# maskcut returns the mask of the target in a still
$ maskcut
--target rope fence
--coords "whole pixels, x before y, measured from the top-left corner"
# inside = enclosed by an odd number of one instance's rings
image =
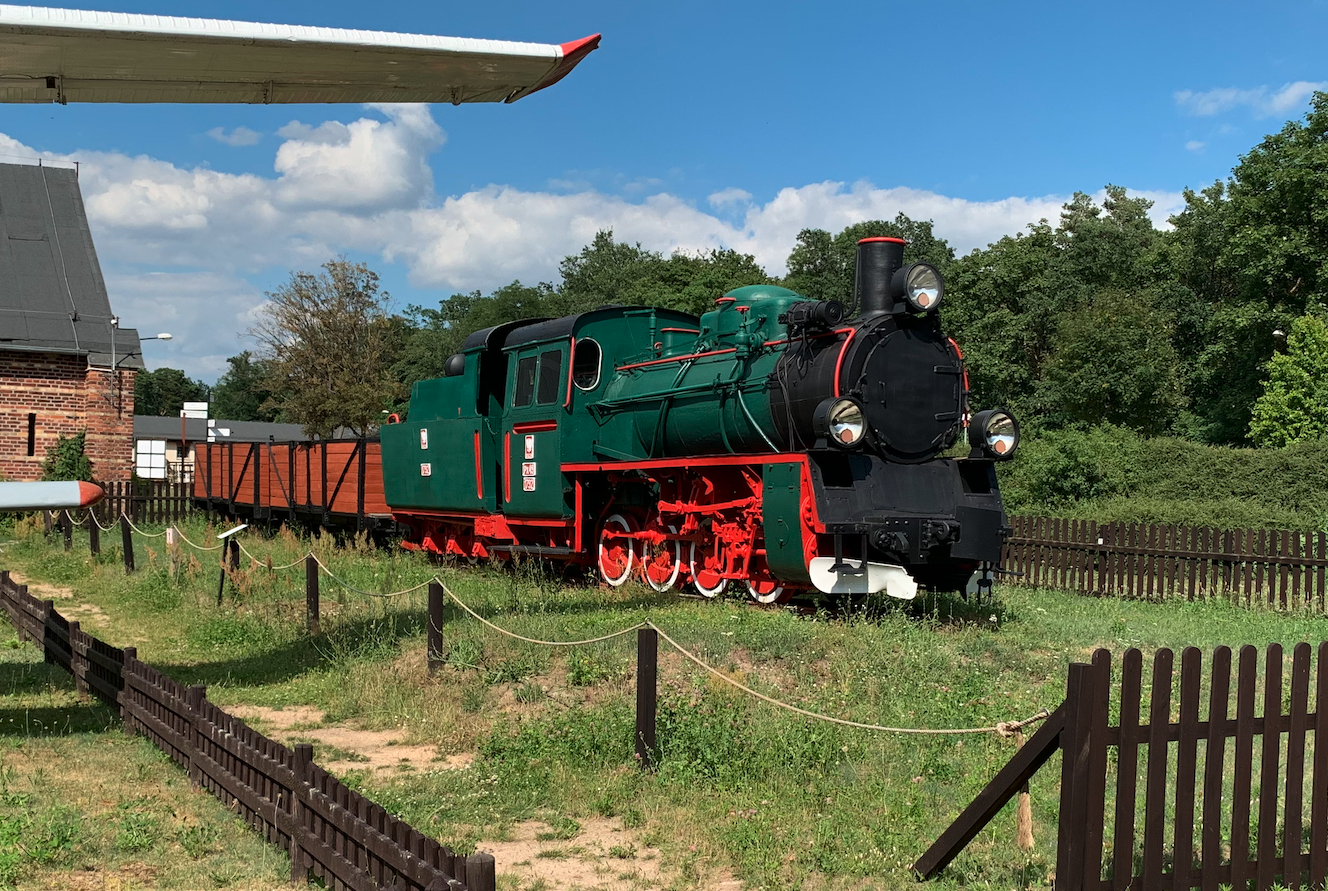
[[[429,618],[429,646],[431,665],[434,654],[441,652],[441,596],[434,597],[434,587],[468,615],[496,633],[530,645],[557,648],[566,648],[593,645],[635,633],[647,632],[655,634],[687,660],[722,682],[758,700],[808,719],[878,733],[939,736],[945,735],[993,734],[1003,737],[1015,736],[1024,728],[1048,718],[1051,714],[1046,708],[1022,720],[1004,721],[988,726],[957,728],[917,728],[888,726],[856,721],[811,711],[760,692],[710,664],[670,636],[656,621],[648,618],[624,628],[596,637],[573,640],[547,640],[526,636],[502,627],[482,615],[463,600],[436,575],[409,588],[391,592],[374,592],[359,587],[340,577],[312,550],[296,560],[280,566],[270,566],[270,558],[261,559],[248,550],[238,537],[214,546],[204,546],[191,541],[178,528],[172,527],[180,541],[199,551],[223,550],[221,575],[217,601],[221,605],[228,570],[226,549],[230,546],[230,571],[238,569],[239,554],[243,553],[256,565],[273,572],[291,569],[305,564],[310,633],[318,633],[319,612],[317,575],[321,573],[344,589],[363,596],[382,599],[398,598],[430,587]],[[122,519],[128,528],[150,539],[166,536],[170,530],[148,534],[122,514]],[[126,568],[132,572],[131,550],[127,555]],[[65,515],[71,524],[79,525],[66,510]],[[652,686],[656,667],[652,664],[650,671]]]

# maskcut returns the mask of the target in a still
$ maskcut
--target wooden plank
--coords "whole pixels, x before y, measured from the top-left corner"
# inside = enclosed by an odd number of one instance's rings
[[[1279,605],[1284,611],[1288,606],[1288,593],[1289,575],[1287,563],[1283,562],[1279,564]],[[1290,530],[1281,530],[1280,535],[1280,546],[1278,550],[1279,556],[1285,557],[1289,555],[1290,541]]]
[[[1310,846],[1310,888],[1323,888],[1328,877],[1328,795],[1322,793],[1328,787],[1328,640],[1319,644],[1316,661],[1316,679],[1312,789],[1317,790],[1311,799]]]
[[[1117,776],[1115,824],[1113,835],[1113,890],[1123,891],[1130,886],[1133,871],[1135,840],[1135,810],[1138,770],[1138,736],[1141,696],[1142,652],[1136,648],[1130,648],[1125,653],[1122,660],[1119,739],[1117,753]]]
[[[1263,891],[1271,887],[1280,865],[1276,861],[1278,801],[1277,786],[1280,757],[1281,733],[1265,731],[1262,738],[1260,783],[1257,834],[1258,843],[1257,850],[1258,863],[1256,875],[1256,890]],[[1266,725],[1270,716],[1281,715],[1282,687],[1282,646],[1273,642],[1265,649],[1265,665],[1263,711]]]
[[[1306,735],[1308,723],[1308,696],[1310,673],[1311,646],[1302,642],[1295,646],[1293,653],[1289,714],[1290,726],[1287,737],[1287,758],[1283,802],[1283,886],[1290,891],[1296,891],[1300,886],[1299,856],[1302,852],[1303,789]]]
[[[1059,747],[1061,733],[1065,723],[1065,708],[1062,703],[1050,716],[923,855],[913,865],[913,870],[924,879],[932,878],[943,869],[990,821]]]
[[[1208,727],[1205,752],[1201,837],[1202,858],[1201,865],[1201,891],[1219,891],[1218,871],[1223,861],[1222,842],[1223,836],[1222,817],[1223,783],[1225,771],[1225,744],[1227,736],[1223,728],[1229,710],[1231,651],[1229,647],[1219,646],[1214,650],[1210,672]]]
[[[1175,787],[1175,811],[1173,833],[1173,888],[1186,889],[1192,886],[1192,869],[1194,850],[1194,820],[1199,704],[1202,658],[1198,648],[1188,647],[1182,652],[1181,666],[1179,725],[1179,738]]]
[[[1083,888],[1096,890],[1101,884],[1104,833],[1106,777],[1108,766],[1106,735],[1111,697],[1111,654],[1108,650],[1100,648],[1093,653],[1092,662],[1090,696],[1091,712],[1089,726],[1084,812],[1085,811],[1083,859],[1084,865]]]
[[[1169,649],[1162,648],[1155,652],[1150,702],[1147,773],[1145,800],[1143,864],[1140,887],[1145,891],[1156,891],[1163,887],[1164,830],[1166,811],[1167,749],[1165,729],[1169,723],[1174,653]]]
[[[1080,891],[1084,888],[1087,794],[1088,757],[1092,715],[1095,705],[1091,665],[1072,663],[1067,671],[1066,718],[1061,737],[1062,771],[1056,869],[1058,891]]]
[[[1325,595],[1328,590],[1328,553],[1328,533],[1322,530],[1316,533],[1317,544],[1316,549],[1316,558],[1318,562],[1317,573],[1317,604],[1321,613],[1325,610]]]

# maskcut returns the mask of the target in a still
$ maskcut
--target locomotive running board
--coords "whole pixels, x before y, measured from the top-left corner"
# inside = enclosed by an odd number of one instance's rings
[[[823,593],[844,594],[869,594],[883,591],[889,596],[903,600],[911,600],[916,596],[918,585],[902,566],[867,561],[865,572],[861,560],[849,558],[817,557],[810,560],[809,571],[811,579],[816,588]]]

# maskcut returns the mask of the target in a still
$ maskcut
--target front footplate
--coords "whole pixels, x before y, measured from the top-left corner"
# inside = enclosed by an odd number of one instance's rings
[[[872,594],[884,591],[889,596],[903,600],[915,599],[918,587],[917,583],[902,566],[869,561],[864,564],[862,560],[850,558],[816,557],[809,562],[809,571],[812,582],[820,592],[830,594]]]

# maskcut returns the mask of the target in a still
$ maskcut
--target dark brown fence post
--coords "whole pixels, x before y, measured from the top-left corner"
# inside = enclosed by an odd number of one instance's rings
[[[95,557],[100,555],[100,527],[94,513],[89,508],[88,513],[88,524],[90,552],[91,556]]]
[[[69,553],[72,549],[73,527],[73,523],[68,511],[62,511],[60,517],[60,526],[64,542],[64,550]]]
[[[122,684],[121,697],[121,709],[122,727],[124,735],[132,737],[134,733],[133,718],[130,712],[129,705],[132,695],[132,688],[128,677],[132,672],[132,663],[137,661],[136,647],[125,647],[123,651],[124,659],[121,671]]]
[[[53,520],[51,512],[47,510],[42,511],[43,519],[44,534],[47,538],[52,534],[53,528]]]
[[[466,859],[467,880],[466,885],[469,891],[496,891],[496,876],[495,859],[492,854],[482,853],[470,854]]]
[[[444,641],[442,628],[445,602],[443,588],[440,582],[434,581],[429,583],[427,611],[428,620],[427,653],[428,670],[431,675],[436,674],[443,664],[443,653]]]
[[[311,553],[305,557],[306,581],[306,596],[308,633],[312,636],[320,634],[320,605],[319,578],[318,573],[319,567],[316,557]]]
[[[128,517],[122,513],[121,516],[121,531],[123,556],[126,573],[128,574],[133,572],[135,568],[135,564],[132,535],[129,523]]]
[[[76,621],[68,621],[68,635],[70,650],[70,670],[75,682],[76,693],[82,698],[88,696],[89,690],[86,678],[88,667],[86,658],[81,655],[76,641],[80,633],[80,623]]]
[[[300,843],[308,821],[306,807],[304,803],[310,778],[310,766],[313,760],[313,748],[311,744],[298,744],[294,747],[292,767],[295,777],[295,786],[292,792],[292,803],[293,825],[290,838],[291,881],[301,883],[308,881],[308,866],[305,862],[305,854]]]
[[[658,632],[653,628],[640,628],[638,632],[638,649],[636,707],[636,736],[635,755],[643,768],[650,769],[655,766],[657,749],[656,741]]]
[[[1061,733],[1062,775],[1060,796],[1056,875],[1056,891],[1079,891],[1083,890],[1085,834],[1087,809],[1087,774],[1092,712],[1091,665],[1072,662],[1068,671],[1065,705],[1065,724]]]
[[[185,699],[190,715],[190,725],[187,737],[190,748],[186,753],[189,759],[188,772],[192,789],[201,788],[202,771],[194,755],[203,749],[202,733],[201,731],[203,702],[206,696],[206,685],[193,685],[186,688]]]
[[[230,551],[231,543],[230,539],[224,539],[221,554],[218,591],[216,601],[218,607],[222,606],[227,572],[227,564]]]

